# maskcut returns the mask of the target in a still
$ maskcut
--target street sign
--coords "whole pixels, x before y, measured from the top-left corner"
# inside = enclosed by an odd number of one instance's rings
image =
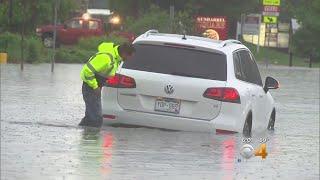
[[[263,11],[266,12],[280,12],[280,7],[278,6],[264,5],[263,7]]]
[[[263,21],[264,23],[268,23],[272,24],[273,23],[277,23],[277,17],[275,16],[263,16]]]
[[[262,15],[265,16],[279,16],[279,12],[262,12]]]
[[[279,6],[264,5],[263,8],[263,12],[261,13],[265,16],[279,16],[280,8]]]
[[[244,20],[242,32],[244,34],[258,35],[260,31],[260,23],[261,15],[259,14],[250,14],[246,16]]]
[[[280,0],[263,0],[263,5],[279,6],[280,6]]]

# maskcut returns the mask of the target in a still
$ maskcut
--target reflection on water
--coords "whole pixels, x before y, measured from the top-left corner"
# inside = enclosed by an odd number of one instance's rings
[[[235,156],[235,152],[237,148],[236,146],[235,148],[235,138],[230,138],[222,143],[222,144],[224,147],[222,159],[222,169],[227,172],[225,177],[223,177],[223,179],[230,180],[232,180],[234,176],[233,174],[234,168]]]
[[[87,176],[104,178],[108,177],[111,171],[112,148],[113,144],[113,137],[112,133],[108,132],[103,132],[105,131],[100,132],[100,129],[94,128],[84,128],[82,132],[82,138],[80,142],[78,151],[81,167],[80,174],[85,177]]]
[[[112,133],[105,133],[103,136],[103,142],[102,146],[103,150],[103,155],[102,166],[101,170],[104,176],[108,175],[110,173],[111,169],[112,152],[113,140],[114,142]]]
[[[46,64],[34,65],[26,65],[24,73],[19,71],[19,65],[1,65],[1,179],[155,179],[263,179],[319,179],[319,71],[314,69],[277,67],[261,68],[262,76],[271,75],[280,81],[281,89],[271,91],[277,105],[276,132],[257,135],[253,138],[252,146],[256,148],[260,145],[259,138],[268,137],[267,147],[269,155],[265,161],[257,157],[247,160],[242,159],[239,154],[239,150],[242,145],[241,135],[235,133],[230,135],[172,131],[164,131],[159,129],[110,127],[104,127],[100,130],[87,128],[81,128],[77,125],[83,115],[84,109],[81,92],[81,82],[79,76],[81,65],[71,65],[57,64],[55,74],[50,74],[50,66]]]

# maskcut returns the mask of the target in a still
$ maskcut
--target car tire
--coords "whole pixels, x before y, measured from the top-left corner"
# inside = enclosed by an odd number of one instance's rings
[[[268,130],[273,131],[274,130],[275,122],[275,116],[276,118],[275,114],[276,116],[275,111],[276,110],[273,110],[271,115],[269,121],[267,128]]]
[[[246,119],[245,124],[244,122],[243,132],[243,136],[246,137],[251,137],[252,123],[252,116],[253,115],[249,114]]]
[[[43,39],[43,43],[44,47],[48,48],[52,48],[53,46],[53,36],[50,34],[45,34],[42,39]]]

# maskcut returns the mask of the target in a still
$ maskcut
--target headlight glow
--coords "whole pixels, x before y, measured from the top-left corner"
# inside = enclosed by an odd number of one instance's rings
[[[115,16],[110,19],[110,23],[115,24],[120,24],[120,17],[119,16]]]

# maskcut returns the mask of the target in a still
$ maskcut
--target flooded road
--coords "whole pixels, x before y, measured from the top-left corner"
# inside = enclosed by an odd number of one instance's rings
[[[84,113],[84,106],[81,93],[81,82],[79,76],[81,65],[56,64],[55,74],[51,74],[49,64],[31,65],[26,65],[24,72],[19,72],[19,65],[1,65],[1,179],[127,179],[255,179],[319,179],[319,69],[277,67],[271,66],[267,68],[260,66],[262,77],[269,75],[279,80],[281,85],[280,90],[270,90],[277,104],[276,128],[274,132],[262,135],[268,138],[267,147],[269,155],[264,161],[256,156],[246,161],[240,157],[239,149],[243,145],[241,134],[221,135],[191,132],[167,131],[144,128],[122,128],[104,127],[100,132],[90,129],[84,129],[77,126]],[[259,136],[253,138],[253,146],[257,148]]]

